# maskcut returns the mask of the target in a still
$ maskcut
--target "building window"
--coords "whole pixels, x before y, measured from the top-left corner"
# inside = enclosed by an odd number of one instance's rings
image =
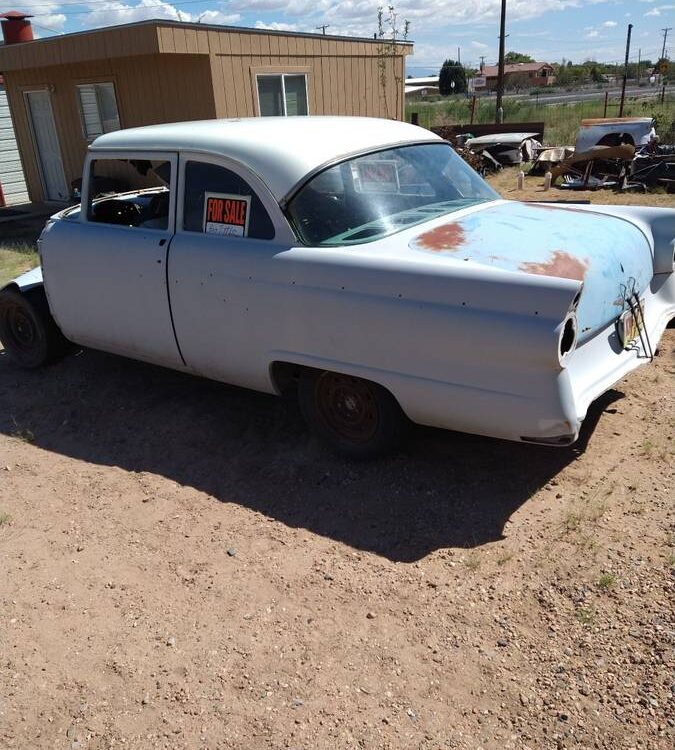
[[[257,75],[257,82],[260,116],[291,116],[308,115],[307,90],[306,76],[302,74],[281,74],[277,75]]]
[[[113,83],[100,83],[77,85],[84,134],[87,141],[91,141],[100,135],[120,129],[120,124],[114,87]]]

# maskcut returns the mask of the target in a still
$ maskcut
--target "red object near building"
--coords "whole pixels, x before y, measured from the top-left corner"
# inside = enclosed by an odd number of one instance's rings
[[[28,19],[33,15],[13,10],[0,14],[3,38],[6,45],[31,41],[33,40],[33,33],[31,23]]]

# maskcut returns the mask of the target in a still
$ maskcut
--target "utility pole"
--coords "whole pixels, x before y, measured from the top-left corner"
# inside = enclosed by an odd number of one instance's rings
[[[504,68],[505,46],[506,3],[506,0],[501,0],[500,32],[499,45],[498,79],[497,84],[497,92],[496,105],[495,122],[499,124],[503,121],[503,110],[502,103],[504,88]]]
[[[624,70],[622,84],[621,97],[619,111],[619,117],[623,117],[625,98],[625,93],[628,75],[628,71],[630,47],[631,34],[633,26],[632,24],[628,24]]]
[[[481,55],[480,58],[480,71],[482,72],[484,68],[485,55]]]
[[[639,85],[640,81],[640,77],[641,59],[641,48],[639,48],[638,53],[637,74],[637,84]]]
[[[461,65],[461,50],[459,46],[458,45],[457,52],[457,59],[458,65],[462,66]]]
[[[321,29],[323,35],[326,35],[326,29],[330,27],[330,25],[326,24],[322,25],[315,27],[317,30]]]
[[[663,31],[663,44],[661,56],[661,59],[665,58],[666,44],[667,36],[669,31],[672,30],[672,27],[668,27],[660,30]]]

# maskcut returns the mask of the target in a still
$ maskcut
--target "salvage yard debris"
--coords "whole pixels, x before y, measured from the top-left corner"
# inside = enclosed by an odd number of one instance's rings
[[[551,175],[551,185],[562,189],[585,190],[605,189],[645,191],[660,188],[675,194],[675,145],[660,144],[655,128],[655,120],[649,117],[582,119],[574,146],[543,147],[537,137],[541,133],[524,131],[492,133],[474,137],[469,133],[451,133],[452,127],[433,129],[451,143],[458,154],[482,175],[500,170],[502,166],[533,161],[529,175]]]

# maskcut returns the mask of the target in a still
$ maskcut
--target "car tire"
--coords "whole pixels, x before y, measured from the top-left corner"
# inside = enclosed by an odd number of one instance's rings
[[[0,340],[12,360],[21,367],[27,369],[35,369],[54,361],[64,354],[68,345],[51,315],[44,291],[40,289],[34,289],[24,293],[14,289],[5,289],[0,294]]]
[[[352,458],[369,458],[388,453],[402,444],[409,430],[410,423],[392,394],[380,385],[363,379],[330,371],[304,370],[300,375],[298,386],[298,398],[301,412],[310,429],[334,451]]]

